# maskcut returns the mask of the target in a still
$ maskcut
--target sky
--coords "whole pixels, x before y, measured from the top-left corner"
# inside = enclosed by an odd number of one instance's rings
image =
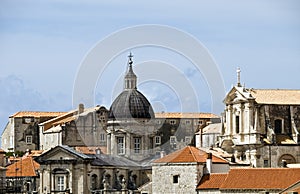
[[[93,101],[85,102],[86,107],[99,104],[109,108],[113,100],[122,90],[124,73],[126,70],[129,51],[133,53],[134,68],[139,80],[138,88],[149,100],[156,111],[177,112],[212,112],[220,115],[223,108],[222,99],[236,82],[236,68],[241,67],[241,83],[249,88],[268,88],[299,89],[300,77],[300,2],[296,0],[263,0],[241,1],[236,0],[220,1],[215,0],[207,1],[167,1],[123,1],[111,0],[107,1],[59,0],[34,1],[0,0],[0,132],[4,129],[10,115],[19,111],[68,111],[76,107],[81,98],[74,100],[79,95],[91,96]],[[170,38],[173,47],[156,44],[130,45],[136,40],[143,41],[148,38],[152,38],[152,34],[159,41],[163,42]],[[119,39],[129,30],[150,25],[154,26],[156,30],[151,34],[147,31],[140,34],[132,33]],[[125,41],[129,46],[105,61],[108,52],[121,45]],[[84,68],[90,58],[94,54],[93,61],[100,70],[103,66],[102,73]],[[203,47],[197,49],[185,43],[188,38],[192,38]],[[185,53],[173,48],[177,46],[185,47]],[[171,29],[171,33],[165,34],[161,28]],[[108,45],[103,44],[111,37],[112,43]],[[94,82],[81,81],[90,79],[94,75]],[[84,79],[79,79],[82,72],[86,73]],[[90,83],[92,90],[84,92]],[[204,57],[211,59],[211,63],[205,60]],[[196,62],[196,57],[204,60]],[[210,73],[216,77],[210,77]]]

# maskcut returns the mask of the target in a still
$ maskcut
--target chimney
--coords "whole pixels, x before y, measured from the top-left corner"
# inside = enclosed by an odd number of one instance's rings
[[[207,153],[206,167],[207,169],[208,174],[210,174],[212,171],[212,153]]]
[[[80,103],[78,107],[78,114],[80,114],[84,112],[84,104]]]
[[[160,151],[160,158],[163,158],[165,155],[165,151]]]
[[[101,155],[101,150],[102,149],[98,148],[96,149],[95,150],[97,158],[98,157]]]

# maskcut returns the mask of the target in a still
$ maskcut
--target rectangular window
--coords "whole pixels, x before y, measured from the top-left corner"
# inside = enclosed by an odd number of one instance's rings
[[[174,175],[173,178],[173,182],[174,184],[179,183],[179,175]]]
[[[185,142],[186,144],[190,144],[191,142],[191,137],[190,136],[186,136],[185,138]]]
[[[101,133],[100,136],[100,142],[105,142],[106,140],[105,134],[103,133]]]
[[[176,136],[171,136],[170,139],[170,143],[172,144],[176,143]]]
[[[159,136],[155,136],[155,145],[160,145],[161,143],[161,137]]]
[[[32,144],[32,136],[26,136],[26,144]]]
[[[264,160],[264,167],[269,167],[269,161],[268,160]]]
[[[239,134],[239,133],[240,125],[239,127],[240,120],[239,122],[240,117],[238,116],[236,116],[236,127],[235,125],[236,129],[236,133]]]
[[[135,137],[134,140],[134,153],[140,153],[141,143],[141,138],[137,137]]]
[[[62,191],[65,190],[64,176],[57,176],[57,189],[58,191]]]
[[[118,137],[117,140],[117,152],[120,156],[120,154],[125,154],[124,139],[124,137]]]
[[[32,117],[25,117],[24,119],[23,117],[23,122],[24,124],[28,124],[34,122],[34,118]]]

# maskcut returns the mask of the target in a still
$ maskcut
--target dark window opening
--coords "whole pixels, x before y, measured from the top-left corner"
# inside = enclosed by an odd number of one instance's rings
[[[240,124],[239,120],[239,116],[236,116],[236,127],[235,125],[236,129],[236,133],[238,134],[240,129],[239,122]]]
[[[174,175],[173,178],[173,183],[178,183],[179,181],[179,175]]]
[[[275,122],[275,133],[278,134],[282,133],[282,120],[280,119],[276,119]]]

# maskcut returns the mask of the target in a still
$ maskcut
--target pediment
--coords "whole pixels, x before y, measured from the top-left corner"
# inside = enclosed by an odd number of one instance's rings
[[[55,152],[50,153],[46,155],[41,159],[46,160],[62,160],[60,159],[67,160],[75,160],[79,158],[74,155],[65,151],[66,150],[58,149],[60,150],[55,150]]]
[[[225,98],[224,101],[225,104],[233,104],[237,102],[245,102],[249,100],[246,96],[249,96],[244,94],[247,92],[242,90],[244,89],[242,88],[233,87],[228,93]]]
[[[86,155],[76,151],[72,148],[67,146],[56,146],[56,147],[51,149],[40,156],[39,155],[38,160],[44,161],[57,160],[81,160],[90,159],[90,157]]]

